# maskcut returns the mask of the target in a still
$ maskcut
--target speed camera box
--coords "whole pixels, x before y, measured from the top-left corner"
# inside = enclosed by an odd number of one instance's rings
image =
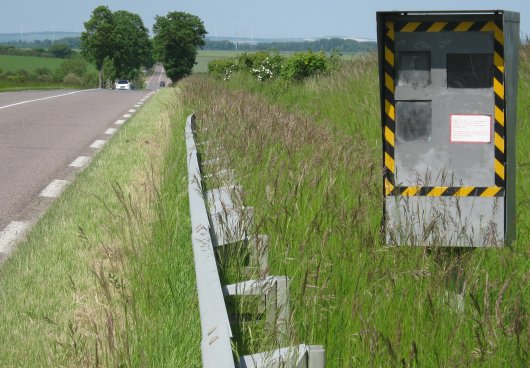
[[[387,243],[403,245],[472,247],[497,246],[508,244],[515,238],[515,175],[517,88],[519,31],[519,13],[497,10],[493,11],[467,11],[425,12],[397,11],[377,13],[379,70],[383,152],[384,229]]]

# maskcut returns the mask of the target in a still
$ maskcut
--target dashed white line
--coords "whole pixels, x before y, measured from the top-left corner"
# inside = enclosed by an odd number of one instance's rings
[[[110,135],[114,134],[117,130],[116,128],[108,128],[105,132],[105,134]]]
[[[76,91],[58,95],[50,96],[42,98],[24,101],[16,103],[3,106],[0,106],[0,109],[3,109],[16,106],[33,102],[42,101],[55,98],[71,95],[83,92],[94,90],[95,89],[90,89],[88,90],[84,90]]]
[[[133,115],[129,114],[124,114],[123,117],[125,118],[129,118]]]
[[[54,198],[58,198],[67,185],[71,182],[67,180],[53,180],[40,194],[41,197]]]
[[[128,112],[130,113],[134,113],[137,111],[134,109],[129,109]]]
[[[107,142],[104,140],[96,140],[89,146],[90,148],[99,149],[104,146],[103,145]]]
[[[141,106],[141,104],[135,104],[135,105],[133,106],[137,108]]]
[[[121,120],[117,120],[114,124],[116,125],[120,125],[124,124],[126,120],[120,119]]]
[[[90,159],[89,157],[85,156],[81,156],[77,157],[69,166],[72,167],[80,168],[87,164]]]
[[[11,252],[18,240],[20,240],[25,234],[29,228],[30,224],[26,222],[16,221],[12,221],[0,234],[0,253],[3,253],[7,254]]]

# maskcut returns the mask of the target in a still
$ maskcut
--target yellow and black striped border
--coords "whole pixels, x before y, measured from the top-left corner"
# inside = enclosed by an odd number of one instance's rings
[[[505,150],[505,105],[504,82],[504,36],[502,23],[491,21],[470,21],[454,22],[436,21],[434,22],[385,22],[384,37],[384,110],[385,110],[383,131],[384,141],[384,164],[385,168],[384,181],[385,196],[473,196],[492,197],[505,196],[505,165],[506,161]],[[408,187],[396,186],[395,179],[395,57],[394,43],[396,32],[492,32],[494,37],[494,68],[493,85],[495,101],[494,118],[494,137],[495,155],[493,164],[495,172],[495,187]]]
[[[438,197],[442,196],[446,197],[450,196],[463,197],[469,197],[473,196],[478,197],[500,197],[504,196],[504,188],[495,186],[493,187],[476,187],[472,186],[456,187],[417,187],[413,186],[405,187],[398,186],[393,188],[391,192],[386,195],[401,196],[425,196]]]

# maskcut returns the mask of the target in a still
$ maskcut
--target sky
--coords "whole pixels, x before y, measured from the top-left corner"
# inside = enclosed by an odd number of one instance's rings
[[[2,0],[0,7],[0,33],[17,33],[24,32],[57,31],[80,32],[84,29],[83,22],[89,19],[92,11],[97,5],[106,5],[112,10],[126,10],[140,15],[146,27],[151,29],[156,15],[164,15],[171,11],[183,11],[196,15],[203,21],[210,37],[235,36],[250,38],[315,38],[331,36],[339,36],[376,39],[376,26],[375,15],[376,11],[394,10],[479,10],[501,9],[521,12],[521,34],[526,35],[530,34],[530,20],[526,19],[530,11],[530,1],[526,0],[374,0],[208,0],[22,0],[13,1]]]

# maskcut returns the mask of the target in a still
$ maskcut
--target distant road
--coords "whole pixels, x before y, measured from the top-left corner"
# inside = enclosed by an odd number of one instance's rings
[[[156,90],[160,88],[160,82],[163,81],[165,82],[166,86],[170,83],[171,83],[171,80],[166,76],[165,71],[163,67],[159,62],[155,66],[153,75],[148,79],[146,90]]]
[[[147,91],[77,90],[64,91],[37,91],[0,93],[0,259],[12,236],[10,232],[12,228],[34,221],[43,208],[48,206],[51,200],[43,196],[43,190],[56,180],[59,187],[65,182],[72,180],[77,170],[87,164],[88,160],[109,138],[134,110],[140,107],[137,103],[147,95]],[[53,184],[49,192],[53,198]]]

